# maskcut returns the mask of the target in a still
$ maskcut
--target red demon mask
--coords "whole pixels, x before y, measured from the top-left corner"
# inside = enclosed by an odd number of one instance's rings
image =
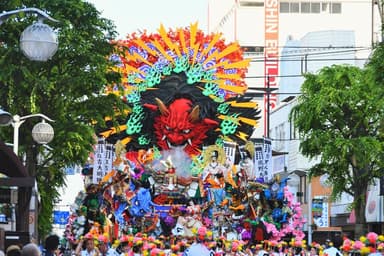
[[[154,122],[154,132],[157,139],[157,145],[164,150],[168,150],[177,147],[182,147],[187,154],[192,155],[200,154],[200,148],[203,142],[203,140],[207,138],[207,132],[212,129],[218,126],[218,122],[207,118],[199,118],[200,110],[198,105],[193,107],[191,100],[184,98],[180,98],[175,100],[167,107],[160,99],[156,98],[157,104],[157,108],[160,112],[159,116],[155,117]]]

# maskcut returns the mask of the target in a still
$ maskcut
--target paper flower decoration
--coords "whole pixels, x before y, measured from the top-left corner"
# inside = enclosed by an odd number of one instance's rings
[[[188,122],[196,123],[199,118],[206,123],[201,133],[205,134],[210,129],[216,130],[215,139],[219,136],[226,137],[245,143],[256,125],[259,118],[260,111],[256,102],[249,97],[243,95],[247,89],[245,81],[245,76],[250,59],[243,59],[241,46],[236,42],[226,43],[220,33],[205,34],[195,23],[188,27],[167,30],[161,25],[157,33],[147,34],[146,32],[129,34],[126,40],[121,40],[116,43],[120,55],[116,55],[112,59],[117,61],[116,69],[123,75],[123,82],[119,88],[112,92],[120,95],[131,108],[126,125],[120,125],[118,130],[114,129],[101,132],[100,135],[106,138],[123,131],[129,136],[120,139],[125,146],[128,142],[142,146],[148,146],[155,140],[159,149],[168,149],[167,145],[162,144],[162,139],[158,133],[155,139],[148,130],[149,114],[161,110],[163,119],[174,114],[173,108],[189,114],[196,113],[196,115],[187,116]],[[189,155],[196,155],[198,150],[185,149]],[[173,145],[179,145],[179,141],[169,141]],[[201,144],[200,140],[193,142],[195,144]],[[180,81],[175,85],[176,78]]]
[[[226,44],[219,33],[207,35],[198,29],[197,23],[187,28],[166,31],[162,24],[158,30],[158,33],[151,34],[143,33],[139,35],[135,33],[131,35],[127,36],[127,40],[123,40],[119,44],[122,48],[126,49],[125,56],[121,61],[119,67],[127,77],[126,81],[127,90],[135,90],[142,91],[153,87],[160,82],[163,76],[167,76],[173,72],[178,73],[185,72],[188,78],[188,83],[204,82],[206,84],[203,90],[206,95],[214,98],[219,101],[234,95],[244,93],[247,87],[244,82],[245,73],[249,64],[249,60],[242,57],[242,51],[238,43]]]
[[[366,235],[367,241],[371,244],[376,244],[376,242],[378,238],[378,234],[377,234],[374,232],[370,232]]]

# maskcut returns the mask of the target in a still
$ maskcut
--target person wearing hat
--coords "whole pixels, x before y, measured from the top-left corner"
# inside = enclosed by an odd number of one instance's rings
[[[133,237],[131,242],[130,240],[130,237],[127,235],[122,235],[120,239],[120,243],[118,248],[120,252],[120,256],[123,256],[128,255],[131,250],[132,244],[133,246],[132,240],[133,242]]]
[[[21,248],[17,245],[10,245],[6,250],[6,256],[20,256],[21,254]]]
[[[95,245],[94,240],[92,235],[88,233],[82,238],[80,240],[76,248],[75,253],[76,256],[97,256],[97,252],[95,248]]]
[[[115,250],[109,246],[108,242],[108,238],[107,237],[103,235],[99,235],[98,238],[98,245],[96,250],[98,251],[98,256],[119,256],[119,253]]]

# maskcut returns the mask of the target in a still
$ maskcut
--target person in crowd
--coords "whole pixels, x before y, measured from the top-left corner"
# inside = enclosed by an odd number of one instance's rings
[[[103,235],[99,235],[98,238],[98,242],[97,251],[98,251],[97,255],[100,256],[119,256],[119,255],[115,249],[111,248],[110,247],[108,243],[108,239],[107,237]]]
[[[124,256],[129,255],[127,254],[131,251],[131,247],[129,243],[129,237],[127,235],[123,235],[120,239],[120,243],[118,248],[120,253],[120,256]]]
[[[342,254],[335,246],[334,242],[330,241],[332,240],[327,239],[325,243],[325,248],[327,248],[323,251],[323,255],[326,256],[342,256]],[[336,247],[339,247],[342,244],[337,243],[339,246]],[[336,239],[335,242],[338,242]]]
[[[25,245],[24,245],[21,251],[21,256],[40,256],[41,253],[39,247],[34,243],[29,243]]]
[[[86,234],[84,238],[80,239],[80,240],[76,248],[75,253],[76,256],[96,256],[97,252],[95,248],[95,245],[94,240],[91,234]]]
[[[311,246],[309,252],[309,256],[319,256],[319,251],[318,247],[314,246]]]
[[[382,256],[384,256],[384,242],[382,242],[378,244],[377,249],[378,252],[381,253]]]
[[[207,227],[203,226],[198,229],[198,235],[195,242],[188,248],[183,252],[183,256],[210,256],[211,252],[210,251],[206,246],[205,243],[205,239],[207,231]]]
[[[60,242],[60,240],[58,236],[54,234],[50,235],[45,239],[45,247],[42,254],[44,256],[58,256],[60,255],[60,251],[58,249]]]
[[[20,246],[16,245],[10,245],[6,250],[6,256],[21,256],[21,250]]]

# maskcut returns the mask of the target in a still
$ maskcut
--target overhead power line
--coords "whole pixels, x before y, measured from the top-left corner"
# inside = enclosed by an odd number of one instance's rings
[[[311,52],[300,51],[284,52],[284,55],[282,55],[276,56],[279,58],[301,57],[307,56],[308,57],[318,55],[333,55],[337,54],[354,53],[358,52],[371,50],[371,48],[361,49],[357,49],[353,48],[355,49],[342,50],[338,50],[324,51],[315,52],[311,51]],[[256,60],[260,60],[264,61],[266,59],[265,58],[262,52],[261,55],[256,57],[252,57],[248,58],[252,60],[250,61],[253,62]],[[299,53],[297,54],[288,54],[290,53]]]

